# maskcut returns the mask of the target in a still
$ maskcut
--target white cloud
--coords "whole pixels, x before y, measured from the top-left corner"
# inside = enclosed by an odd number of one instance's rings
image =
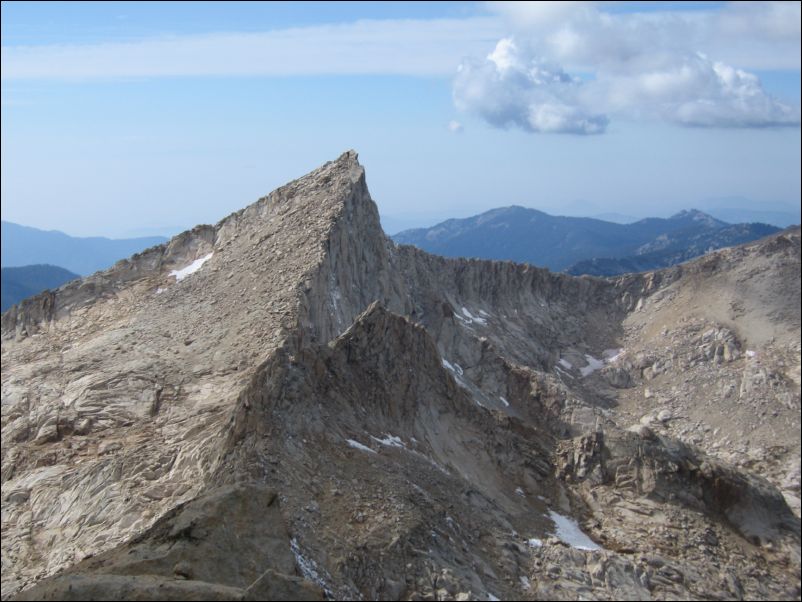
[[[714,62],[702,54],[692,56],[674,57],[663,65],[638,73],[601,76],[595,87],[594,93],[600,104],[605,104],[609,110],[663,119],[686,126],[713,127],[760,127],[798,125],[800,121],[799,109],[770,96],[764,91],[755,75],[720,62]]]
[[[77,45],[8,46],[2,48],[2,79],[82,80],[120,78],[193,76],[266,76],[338,74],[390,74],[423,76],[451,75],[464,56],[482,53],[504,34],[499,17],[474,17],[462,19],[363,20],[348,24],[315,26],[254,33],[221,33],[154,38],[131,42],[117,42]]]
[[[489,4],[508,18],[508,26],[516,32],[515,37],[503,37],[484,61],[465,60],[458,70],[453,89],[456,107],[474,112],[496,127],[516,126],[526,131],[592,134],[604,132],[610,116],[656,118],[687,126],[710,127],[760,127],[800,125],[800,109],[767,94],[754,74],[717,57],[711,58],[699,51],[708,37],[718,40],[711,45],[725,50],[733,45],[726,41],[737,36],[741,43],[769,50],[776,64],[784,64],[781,49],[796,45],[793,61],[799,62],[799,3],[740,3],[715,12],[661,12],[612,14],[600,11],[593,3],[494,2]],[[583,81],[566,73],[563,66],[591,75]]]
[[[487,2],[488,7],[505,19],[507,34],[540,39],[540,53],[559,61],[571,69],[581,69],[610,59],[621,60],[644,53],[647,48],[656,51],[701,52],[716,59],[743,69],[800,69],[802,62],[800,38],[801,4],[795,1],[785,2],[731,2],[720,8],[688,11],[675,10],[617,13],[602,11],[607,5],[618,3],[592,2]]]
[[[527,131],[549,133],[597,134],[603,132],[607,124],[607,117],[584,110],[578,100],[581,86],[580,80],[571,77],[558,67],[542,63],[522,49],[511,39],[505,38],[500,41],[484,61],[464,61],[459,69],[454,84],[454,100],[459,109],[474,112],[496,127],[516,126]]]

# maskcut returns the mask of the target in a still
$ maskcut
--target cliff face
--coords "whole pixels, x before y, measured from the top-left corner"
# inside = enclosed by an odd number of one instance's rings
[[[725,251],[670,270],[610,280],[571,277],[512,263],[444,259],[392,243],[383,233],[355,153],[349,152],[215,225],[198,227],[100,273],[14,307],[2,316],[3,595],[130,599],[156,590],[168,599],[351,598],[629,598],[712,597],[799,598],[799,518],[791,510],[799,496],[799,231]],[[749,441],[737,440],[739,429],[749,428]]]

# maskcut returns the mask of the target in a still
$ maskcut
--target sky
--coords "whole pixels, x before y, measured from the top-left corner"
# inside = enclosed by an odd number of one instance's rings
[[[225,3],[207,2],[2,2],[2,120],[1,153],[2,220],[83,236],[127,236],[171,232],[219,220],[350,148],[357,150],[387,231],[392,232],[514,204],[566,215],[666,216],[680,209],[725,203],[776,210],[800,206],[800,2],[411,2]]]

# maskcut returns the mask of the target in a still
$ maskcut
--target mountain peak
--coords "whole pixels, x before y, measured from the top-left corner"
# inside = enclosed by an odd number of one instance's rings
[[[358,154],[355,150],[351,149],[344,152],[336,159],[325,163],[300,179],[317,180],[322,184],[327,184],[332,175],[339,174],[349,177],[354,183],[364,176],[364,169],[359,162],[358,158]]]
[[[692,220],[695,222],[702,223],[711,227],[720,227],[726,225],[726,223],[717,219],[706,213],[697,209],[690,209],[688,210],[683,210],[671,216],[669,219],[674,220]]]

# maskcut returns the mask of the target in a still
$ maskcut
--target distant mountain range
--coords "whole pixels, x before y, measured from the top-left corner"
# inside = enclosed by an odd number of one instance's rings
[[[667,243],[664,248],[622,258],[595,258],[576,263],[564,271],[574,275],[586,275],[607,276],[658,269],[684,262],[716,249],[737,245],[761,238],[778,231],[776,227],[758,223],[753,224],[737,224],[685,237],[667,238],[661,241]]]
[[[777,227],[757,223],[731,225],[698,210],[683,211],[669,218],[647,218],[628,224],[615,223],[591,218],[553,216],[537,210],[513,206],[492,210],[470,218],[448,220],[432,227],[403,231],[392,237],[399,244],[411,244],[429,252],[450,257],[473,257],[523,262],[577,274],[609,275],[632,271],[642,271],[676,264],[711,250],[754,240],[778,231]]]
[[[0,312],[4,312],[10,307],[23,299],[34,295],[47,289],[55,289],[67,282],[81,276],[59,267],[50,265],[30,265],[21,267],[3,267],[1,271],[1,293]]]
[[[167,241],[165,237],[159,236],[125,239],[112,239],[100,237],[79,238],[57,231],[46,231],[9,222],[2,221],[2,267],[15,267],[39,264],[57,265],[77,274],[86,275],[111,267],[115,262],[147,248]]]

